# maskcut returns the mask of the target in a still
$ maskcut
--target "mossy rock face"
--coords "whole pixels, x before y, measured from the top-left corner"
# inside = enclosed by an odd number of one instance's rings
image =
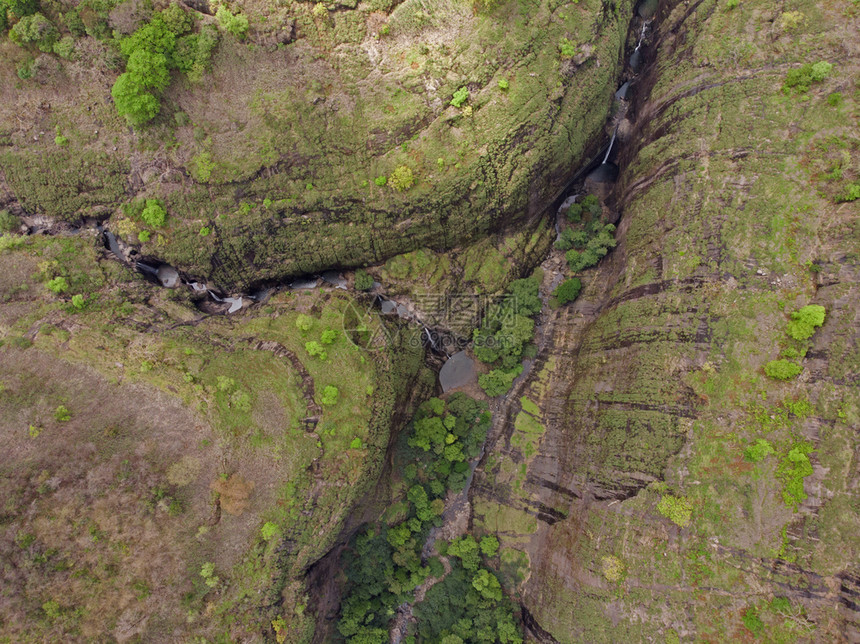
[[[168,205],[168,227],[142,245],[144,251],[227,288],[329,268],[378,264],[395,255],[426,247],[439,250],[465,246],[498,231],[512,231],[533,221],[567,183],[587,151],[598,147],[620,65],[632,3],[624,0],[609,10],[600,2],[507,1],[476,13],[469,2],[364,3],[323,13],[302,2],[275,12],[249,3],[244,9],[251,22],[250,42],[224,35],[203,83],[174,81],[165,93],[160,114],[149,124],[132,133],[109,104],[95,102],[95,87],[59,88],[38,127],[58,127],[69,142],[61,150],[46,136],[11,132],[2,158],[11,193],[27,211],[69,220],[113,210],[132,197],[158,197]],[[63,65],[93,67],[112,77],[106,61],[80,48],[82,58]],[[290,25],[297,38],[279,49],[267,46],[270,37]],[[32,82],[21,85],[21,101],[41,101],[44,87]],[[205,226],[214,233],[203,241],[197,233]],[[15,119],[0,108],[0,122]],[[27,173],[38,164],[45,172]]]
[[[842,59],[840,43],[851,32],[840,13],[807,1],[792,7],[806,16],[805,26],[780,28],[781,5],[707,1],[667,8],[648,45],[657,47],[655,67],[644,70],[632,143],[621,150],[619,183],[604,195],[606,208],[618,214],[617,246],[595,269],[582,272],[583,289],[577,301],[544,316],[548,334],[527,378],[512,390],[494,426],[471,490],[473,526],[498,535],[503,547],[527,553],[530,569],[519,590],[536,640],[544,631],[560,642],[680,641],[740,641],[765,632],[772,641],[851,640],[859,630],[857,614],[840,608],[857,585],[858,517],[845,509],[859,503],[851,463],[856,459],[857,367],[858,290],[856,256],[857,205],[838,203],[842,182],[854,180],[856,136],[844,117],[858,106],[856,94],[842,103],[827,98],[857,77],[858,61]],[[835,62],[829,76],[803,94],[783,92],[787,70],[820,60]],[[787,357],[804,369],[788,381],[767,378],[767,363]],[[759,439],[766,439],[773,452],[745,455]],[[806,310],[808,328],[790,327]],[[841,587],[842,597],[827,594],[828,587]],[[544,431],[526,433],[533,420]]]

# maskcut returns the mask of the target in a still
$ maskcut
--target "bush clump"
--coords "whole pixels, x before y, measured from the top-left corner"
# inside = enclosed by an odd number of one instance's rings
[[[52,52],[54,44],[59,40],[59,32],[51,21],[39,12],[22,17],[12,28],[9,32],[9,39],[22,46],[31,45],[43,52],[48,53]],[[0,9],[4,9],[3,3],[0,3]]]
[[[373,287],[374,279],[368,272],[363,269],[358,269],[355,274],[355,289],[362,291],[370,291]]]
[[[454,92],[451,100],[450,101],[450,105],[457,108],[461,107],[465,101],[467,101],[469,97],[469,91],[464,85]]]
[[[692,505],[685,497],[678,497],[671,495],[664,495],[658,503],[657,508],[658,512],[663,516],[667,518],[680,527],[685,527],[690,524],[692,512]]]
[[[796,340],[801,341],[808,339],[814,334],[816,328],[822,326],[825,320],[826,310],[822,305],[807,305],[797,311],[792,312],[791,317],[792,318],[788,325],[787,332],[790,336]]]
[[[769,377],[780,380],[789,380],[794,378],[802,372],[802,367],[798,364],[785,359],[769,361],[764,368],[765,374]]]
[[[576,299],[581,291],[582,285],[580,278],[572,278],[565,281],[558,286],[555,291],[554,294],[560,305],[563,305]]]
[[[396,168],[388,178],[387,183],[397,191],[402,192],[411,188],[414,183],[414,176],[412,171],[408,166],[402,165]]]
[[[478,360],[494,366],[490,372],[479,376],[479,383],[487,394],[494,397],[507,392],[513,381],[521,372],[522,368],[520,364],[529,347],[534,335],[534,316],[540,311],[542,304],[539,295],[539,281],[534,277],[513,281],[504,296],[497,302],[489,307],[480,327],[473,332],[473,351]]]
[[[832,70],[833,64],[826,61],[822,61],[813,64],[807,63],[798,68],[791,70],[787,73],[783,88],[786,93],[791,89],[798,93],[804,93],[808,91],[813,83],[820,82],[827,78]]]
[[[249,28],[248,18],[241,14],[233,14],[223,5],[216,11],[216,19],[224,30],[241,40],[245,38]]]

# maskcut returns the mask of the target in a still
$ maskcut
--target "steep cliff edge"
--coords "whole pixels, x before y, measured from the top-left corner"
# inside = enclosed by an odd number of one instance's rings
[[[858,331],[857,202],[843,201],[858,178],[857,8],[849,2],[774,4],[701,1],[664,8],[652,41],[657,53],[631,110],[633,141],[618,160],[623,172],[604,209],[618,224],[618,248],[584,279],[585,289],[575,305],[544,313],[541,351],[527,379],[512,390],[495,425],[471,494],[474,531],[496,533],[503,544],[499,563],[520,597],[527,626],[537,641],[744,641],[766,633],[772,641],[860,641],[858,494]],[[791,314],[809,303],[824,306],[827,319],[811,338],[800,343],[787,334]],[[781,357],[802,365],[800,376],[783,381],[765,376],[764,365]],[[819,78],[801,65],[821,63]]]
[[[88,18],[104,29],[90,27],[75,40],[75,53],[66,59],[0,41],[0,208],[72,221],[91,216],[110,219],[109,228],[142,250],[228,289],[328,268],[366,266],[427,245],[438,250],[474,243],[493,232],[533,227],[545,206],[561,190],[601,131],[618,74],[632,3],[531,1],[496,3],[393,1],[286,3],[281,7],[251,2],[234,2],[230,8],[251,18],[246,40],[239,40],[221,25],[220,40],[200,80],[174,71],[155,119],[133,131],[117,113],[109,91],[126,62],[118,49],[158,14],[141,2],[103,2]],[[135,198],[161,199],[168,215],[164,225],[155,228],[118,207]],[[69,2],[43,9],[64,34],[74,12]],[[205,12],[195,11],[195,33],[219,24]]]

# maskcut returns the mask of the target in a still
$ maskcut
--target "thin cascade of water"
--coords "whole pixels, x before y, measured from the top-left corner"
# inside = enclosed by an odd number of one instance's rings
[[[603,160],[602,163],[605,164],[607,163],[608,159],[615,141],[618,127],[616,126],[615,130],[614,130],[611,138],[610,143]]]

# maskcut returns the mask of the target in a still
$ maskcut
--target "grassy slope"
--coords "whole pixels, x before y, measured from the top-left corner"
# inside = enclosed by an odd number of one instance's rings
[[[0,640],[16,641],[101,636],[155,640],[179,634],[246,639],[271,630],[270,621],[282,617],[296,642],[313,629],[304,571],[333,545],[348,517],[378,478],[388,441],[393,410],[406,404],[410,383],[421,361],[418,350],[357,349],[343,334],[329,347],[327,361],[309,357],[303,345],[327,328],[342,329],[344,312],[354,301],[338,291],[275,296],[265,307],[232,318],[203,317],[178,293],[153,288],[110,260],[99,260],[91,239],[79,238],[27,238],[18,249],[1,251],[3,312],[0,321],[0,427],[5,453],[0,483],[4,502],[0,526],[4,587],[0,610]],[[323,408],[316,430],[306,431],[301,420],[311,412],[302,377],[289,358],[257,345],[260,340],[274,341],[298,357],[312,381],[317,404],[326,384],[339,388],[338,403]],[[46,278],[63,272],[70,289],[57,297],[44,288]],[[211,589],[199,573],[204,562],[213,562],[219,583]],[[302,334],[294,323],[302,311],[314,318],[313,328]],[[276,537],[264,541],[259,528],[268,520],[278,526]],[[72,294],[87,295],[83,310],[71,304]],[[69,420],[57,420],[59,405],[68,410]],[[371,331],[380,323],[368,317]]]
[[[580,302],[551,316],[552,340],[496,438],[496,448],[483,465],[473,500],[475,526],[501,535],[512,576],[519,573],[521,597],[538,624],[560,641],[678,640],[743,641],[758,635],[770,641],[834,640],[858,635],[858,613],[850,609],[858,556],[856,428],[860,415],[857,391],[857,205],[832,200],[858,174],[857,83],[856,7],[846,2],[774,4],[744,3],[734,9],[707,0],[688,8],[682,5],[662,22],[655,86],[638,116],[644,145],[628,163],[614,197],[620,211],[619,246],[587,280]],[[827,307],[827,321],[808,343],[801,377],[785,383],[764,377],[762,365],[795,344],[785,333],[789,313],[811,302]],[[793,445],[809,440],[813,473],[805,481],[806,498],[795,511],[783,502],[784,479],[777,475]],[[802,96],[780,91],[788,69],[821,59],[835,63],[831,76]],[[665,493],[685,496],[693,506],[690,524],[681,528],[659,514],[655,506]],[[744,459],[743,450],[757,438],[766,438],[776,450],[756,465]],[[795,31],[782,27],[782,11],[800,10],[806,18]]]
[[[34,80],[20,81],[14,66],[30,55],[6,40],[0,42],[0,157],[8,190],[4,199],[17,199],[27,211],[70,220],[86,214],[114,214],[112,226],[136,244],[134,226],[122,227],[116,208],[132,195],[164,197],[170,216],[167,227],[144,244],[144,250],[228,286],[325,268],[369,264],[424,246],[446,249],[480,239],[492,230],[528,222],[558,190],[605,121],[631,4],[623,1],[613,10],[599,2],[562,3],[537,0],[501,3],[491,14],[474,13],[466,1],[421,3],[410,0],[391,8],[391,3],[369,3],[355,9],[341,8],[324,20],[311,17],[311,4],[298,2],[281,9],[243,2],[252,22],[251,45],[224,34],[210,73],[197,86],[177,76],[166,93],[161,114],[152,125],[132,134],[105,97],[123,62],[111,55],[112,44],[87,37],[77,40],[77,59],[69,62],[42,55]],[[416,185],[404,193],[373,183],[404,164],[413,170]],[[282,48],[267,47],[268,38],[291,20],[296,20],[298,40]],[[449,105],[453,91],[467,86],[470,97],[460,110]],[[574,61],[560,58],[559,47],[565,37],[576,46]],[[70,140],[67,147],[58,149],[53,140],[56,127]],[[215,233],[204,238],[197,234],[206,225]],[[214,19],[201,14],[201,25]]]

